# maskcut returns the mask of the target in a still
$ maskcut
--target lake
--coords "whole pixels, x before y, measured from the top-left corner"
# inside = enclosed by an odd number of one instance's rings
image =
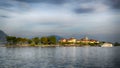
[[[105,48],[99,47],[52,47],[48,48],[34,47],[15,48],[12,48],[0,47],[0,68],[120,68],[120,47]]]

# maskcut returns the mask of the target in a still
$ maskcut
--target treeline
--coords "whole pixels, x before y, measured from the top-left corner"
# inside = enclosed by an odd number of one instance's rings
[[[120,46],[120,43],[116,42],[115,41],[114,46]]]
[[[41,37],[42,38],[36,37],[35,37],[31,39],[19,37],[11,36],[7,36],[6,38],[7,42],[7,46],[34,46],[47,45],[55,45],[57,42],[57,40],[55,36]]]

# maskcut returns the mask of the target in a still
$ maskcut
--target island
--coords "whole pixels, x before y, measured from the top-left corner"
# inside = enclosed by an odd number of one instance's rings
[[[67,47],[73,47],[71,46],[78,47],[90,46],[99,47],[104,47],[104,44],[106,47],[105,43],[112,44],[109,46],[108,44],[107,47],[113,47],[113,43],[100,41],[93,39],[89,39],[87,36],[83,37],[85,38],[77,39],[73,37],[65,39],[67,38],[60,38],[59,40],[55,37],[57,36],[50,36],[36,37],[30,39],[26,38],[11,36],[7,36],[6,38],[7,44],[6,42],[6,47],[64,47],[62,46]],[[118,43],[114,43],[118,45],[120,44]]]

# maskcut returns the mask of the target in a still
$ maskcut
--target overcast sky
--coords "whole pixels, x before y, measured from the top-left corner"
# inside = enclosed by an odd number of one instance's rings
[[[99,40],[111,41],[115,42],[116,41],[120,42],[120,31],[119,27],[120,23],[120,0],[0,0],[0,30],[2,30],[8,34],[8,35],[24,37],[29,37],[47,35],[55,35],[66,36],[81,35],[89,35]]]

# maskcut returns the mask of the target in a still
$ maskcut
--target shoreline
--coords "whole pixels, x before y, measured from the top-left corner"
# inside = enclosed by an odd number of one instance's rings
[[[4,45],[6,46],[1,46],[4,47],[13,48],[11,47],[16,48],[21,47],[19,48],[23,47],[21,48],[26,47],[39,47],[43,48],[52,47],[102,47],[99,45],[94,46],[86,45],[40,45],[30,46],[18,45],[20,46],[12,45],[8,46]]]
[[[24,48],[22,47],[39,47],[43,48],[52,47],[115,47],[113,46],[108,46],[96,45],[80,45],[76,44],[72,45],[74,44],[70,45],[64,45],[54,44],[48,45],[50,44],[44,44],[32,45],[32,46],[29,44],[17,44],[13,45],[7,44],[3,44],[5,45],[0,47],[4,47],[13,48],[11,47],[15,48],[16,46],[16,48],[20,47]]]

